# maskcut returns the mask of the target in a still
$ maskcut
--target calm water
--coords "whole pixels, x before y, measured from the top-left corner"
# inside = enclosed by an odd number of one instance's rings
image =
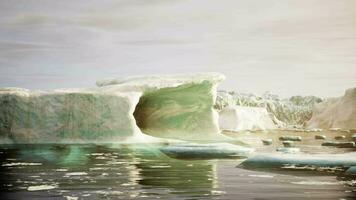
[[[353,180],[331,174],[287,173],[252,171],[235,167],[243,160],[179,160],[168,157],[160,152],[157,145],[72,145],[4,145],[0,146],[1,166],[1,199],[272,199],[356,199],[356,187]],[[334,153],[349,151],[354,149],[339,149],[327,147],[320,147],[320,142],[313,139],[314,133],[303,133],[279,132],[277,133],[248,133],[235,136],[245,140],[257,148],[257,151],[273,151],[280,143],[267,147],[261,146],[259,138],[274,137],[283,134],[301,135],[306,138],[310,137],[308,141],[298,144],[302,151],[313,153],[325,152]],[[337,133],[324,133],[331,137]]]

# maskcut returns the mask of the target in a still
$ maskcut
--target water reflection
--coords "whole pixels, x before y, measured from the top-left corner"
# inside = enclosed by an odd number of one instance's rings
[[[191,160],[187,161],[172,159],[166,156],[159,151],[159,146],[128,146],[122,145],[116,146],[110,145],[106,146],[90,145],[9,145],[2,146],[1,155],[1,177],[9,177],[0,179],[2,183],[9,186],[2,188],[1,192],[10,197],[36,195],[67,195],[87,197],[92,197],[110,196],[131,198],[158,197],[180,197],[185,198],[192,197],[201,198],[210,196],[212,189],[216,187],[216,161],[197,161]],[[31,192],[27,191],[29,186],[47,185],[55,186],[55,189],[45,191]],[[4,166],[11,163],[37,163],[40,165]]]
[[[27,199],[76,197],[80,199],[154,199],[158,198],[167,199],[234,199],[238,196],[242,199],[254,198],[269,199],[302,198],[306,197],[324,199],[328,197],[351,199],[355,197],[355,191],[354,178],[339,176],[335,178],[335,174],[308,173],[301,171],[276,170],[259,172],[236,168],[240,161],[236,160],[180,160],[171,158],[160,152],[160,146],[154,145],[72,145],[6,145],[0,146],[0,154],[1,168],[0,175],[2,199],[18,199],[26,196]],[[48,188],[43,190],[28,191],[29,189]]]

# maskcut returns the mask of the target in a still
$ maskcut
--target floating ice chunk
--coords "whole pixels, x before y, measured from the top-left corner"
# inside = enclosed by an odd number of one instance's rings
[[[278,138],[280,139],[278,140],[283,141],[302,141],[302,137],[298,136],[282,136]]]
[[[323,143],[322,142],[322,146],[332,146],[342,148],[351,148],[355,147],[355,142],[340,142],[328,141]]]
[[[338,140],[342,140],[346,138],[346,136],[342,135],[338,135],[340,136],[335,136],[335,139]]]
[[[326,137],[325,135],[315,135],[315,139],[319,140],[323,140],[327,138]]]
[[[341,132],[350,133],[352,132],[349,130],[341,130]]]
[[[299,153],[300,151],[300,149],[299,148],[289,147],[278,147],[276,150],[276,151],[286,153]]]
[[[167,146],[160,149],[161,151],[171,157],[180,158],[244,158],[254,151],[252,148],[244,147],[226,143],[199,144],[190,143],[188,144],[179,144]]]
[[[281,143],[285,146],[283,147],[291,147],[295,144],[294,143],[293,141],[284,141]]]
[[[322,168],[338,168],[346,170],[348,168],[352,166],[356,166],[356,151],[351,153],[339,154],[324,154],[318,155],[296,154],[262,154],[251,157],[246,160],[239,165],[241,167],[251,169],[249,168],[274,169],[287,169],[310,170],[314,170]],[[292,166],[294,167],[287,167]]]
[[[263,139],[262,142],[264,145],[271,145],[273,142],[273,140],[271,139]]]
[[[311,129],[307,129],[311,132],[319,132],[323,131],[323,129],[315,128]]]
[[[356,134],[353,134],[352,137],[353,140],[356,141]]]
[[[350,175],[356,175],[356,166],[353,166],[349,168],[345,173],[345,174]]]
[[[26,189],[29,191],[33,191],[46,190],[54,189],[58,186],[54,185],[38,185],[36,186],[30,186]]]
[[[329,131],[340,131],[342,129],[340,128],[329,128]]]

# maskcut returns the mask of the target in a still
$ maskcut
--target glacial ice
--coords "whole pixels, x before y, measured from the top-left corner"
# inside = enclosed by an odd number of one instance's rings
[[[293,96],[289,98],[280,98],[279,96],[268,93],[268,92],[260,96],[252,94],[239,93],[233,92],[219,91],[217,95],[217,101],[215,107],[220,110],[228,106],[233,106],[237,105],[239,106],[256,107],[265,108],[271,115],[272,120],[276,126],[281,127],[303,126],[305,122],[309,120],[312,116],[312,109],[315,104],[322,102],[321,98],[313,96]]]
[[[351,88],[345,91],[345,95],[341,97],[328,99],[325,101],[314,106],[312,118],[307,122],[307,128],[331,128],[331,130],[348,129],[352,129],[356,128],[356,88]]]
[[[258,130],[275,129],[277,128],[273,122],[265,108],[254,107],[238,106],[228,106],[224,108],[219,112],[219,124],[221,129],[224,130],[236,131],[245,130]]]
[[[282,136],[278,138],[280,139],[278,140],[283,141],[302,141],[302,137],[300,136]]]
[[[19,88],[0,88],[0,137],[17,142],[33,143],[42,142],[124,142],[129,138],[135,142],[145,142],[156,141],[156,137],[191,140],[226,140],[227,138],[220,134],[218,123],[218,116],[213,107],[215,103],[217,84],[224,79],[223,75],[216,73],[207,73],[203,74],[167,76],[141,76],[118,79],[110,79],[97,82],[98,88],[70,89],[59,89],[51,91],[31,91]]]

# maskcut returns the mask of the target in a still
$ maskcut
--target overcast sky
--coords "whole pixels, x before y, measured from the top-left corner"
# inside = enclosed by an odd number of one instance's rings
[[[101,0],[93,1],[85,0],[81,1],[17,0],[0,0],[0,87],[14,86],[35,89],[49,89],[65,87],[93,87],[97,79],[130,75],[205,72],[213,71],[224,73],[228,77],[219,88],[260,94],[267,91],[284,96],[298,95],[341,96],[346,88],[356,87],[356,0],[350,0],[182,0],[121,0],[115,1]]]

